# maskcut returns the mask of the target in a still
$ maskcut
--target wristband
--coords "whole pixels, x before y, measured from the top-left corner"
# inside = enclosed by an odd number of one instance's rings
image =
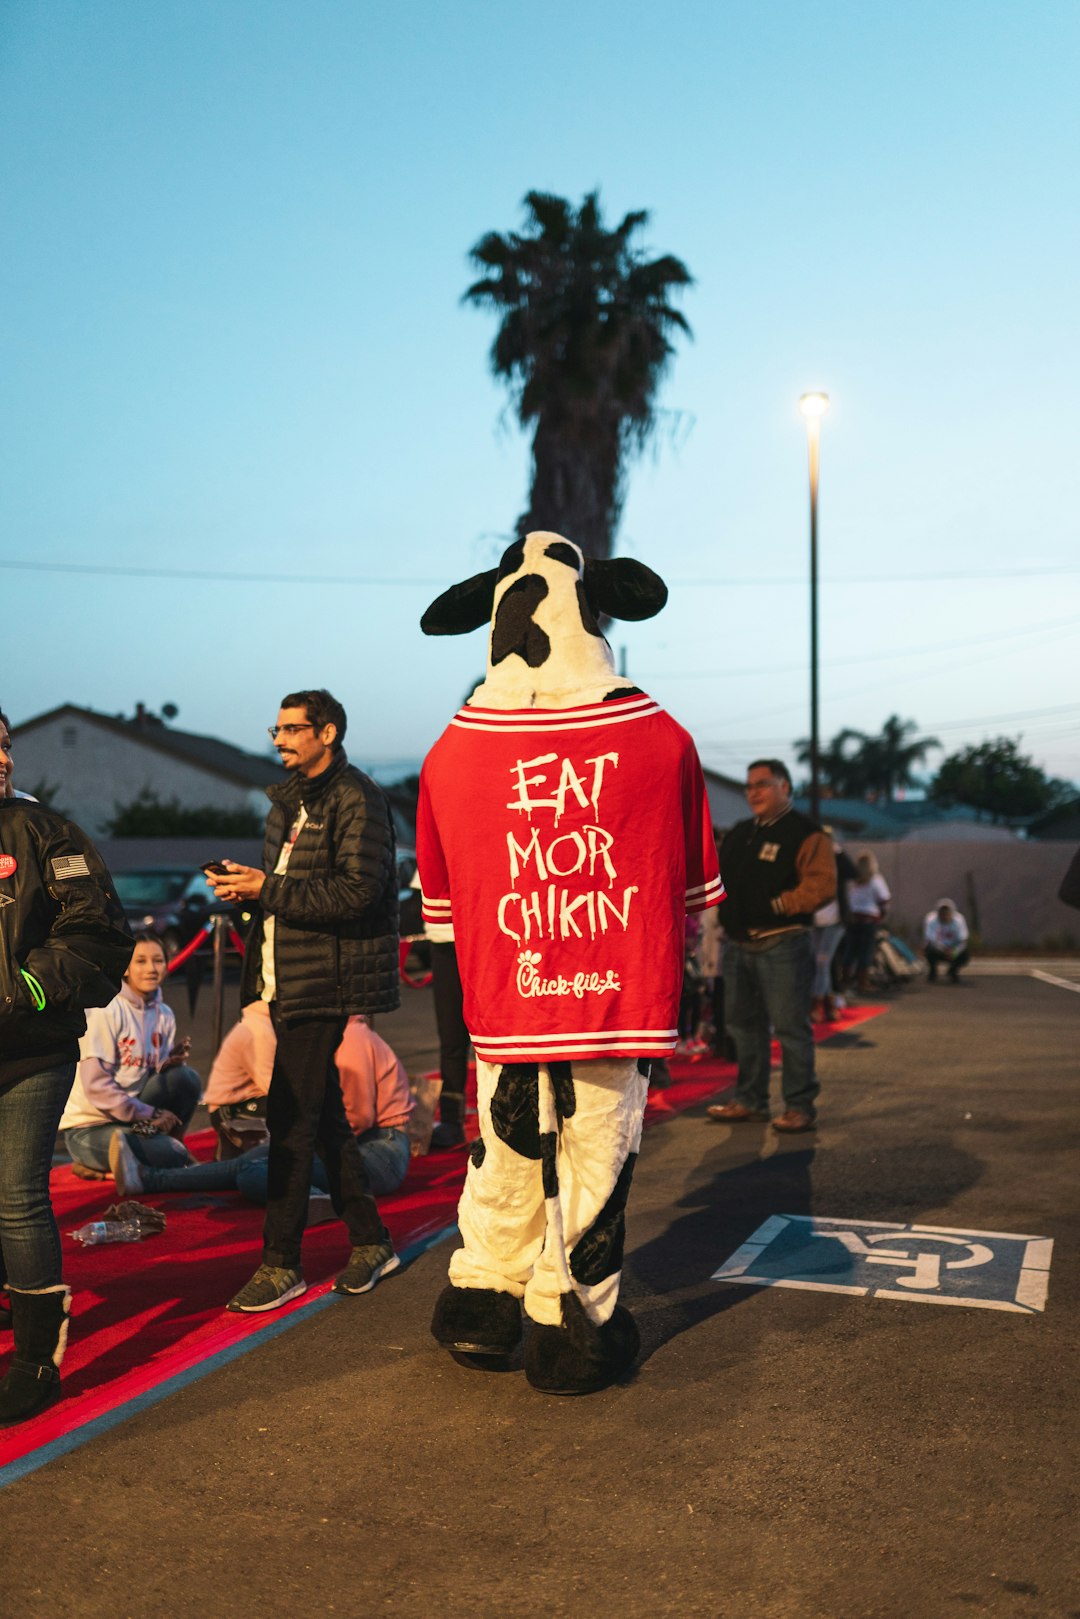
[[[25,982],[35,1009],[39,1013],[44,1011],[46,1006],[46,997],[43,989],[38,980],[24,969],[20,969],[21,975]]]

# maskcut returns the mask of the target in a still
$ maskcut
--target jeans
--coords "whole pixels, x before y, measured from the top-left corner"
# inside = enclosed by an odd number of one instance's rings
[[[231,1160],[187,1164],[175,1167],[156,1167],[149,1162],[146,1151],[154,1139],[128,1134],[128,1144],[140,1162],[143,1187],[146,1192],[210,1192],[235,1189],[250,1201],[263,1205],[268,1202],[269,1146],[264,1143]],[[385,1197],[396,1191],[404,1179],[410,1160],[409,1137],[404,1129],[376,1127],[356,1137],[372,1195]],[[329,1175],[318,1156],[313,1159],[310,1187],[321,1192],[330,1192]]]
[[[931,981],[936,980],[938,965],[947,966],[947,976],[955,982],[958,978],[960,969],[970,961],[970,953],[965,946],[957,956],[951,956],[931,945],[927,945],[924,950],[929,967],[929,977]]]
[[[729,939],[724,958],[727,1030],[735,1042],[738,1064],[735,1101],[758,1112],[768,1110],[770,1067],[770,1024],[780,1044],[782,1057],[781,1078],[785,1108],[814,1116],[819,1086],[815,1074],[810,1008],[814,969],[813,951],[808,931],[782,936],[767,949],[753,949]]]
[[[201,1098],[202,1083],[197,1071],[180,1064],[147,1078],[137,1099],[157,1109],[166,1109],[176,1114],[186,1131]],[[94,1169],[109,1171],[109,1146],[117,1124],[111,1121],[98,1125],[70,1128],[64,1132],[64,1144],[73,1160]],[[143,1138],[148,1150],[148,1161],[162,1165],[175,1165],[177,1145],[170,1136],[162,1134]]]
[[[56,1286],[63,1280],[60,1236],[49,1195],[49,1177],[58,1126],[77,1068],[74,1061],[19,1079],[0,1092],[0,1249],[8,1281],[17,1290],[29,1292]]]
[[[323,1162],[334,1209],[346,1225],[353,1247],[389,1242],[389,1236],[377,1212],[360,1147],[348,1123],[334,1057],[345,1028],[346,1018],[283,1020],[274,1001],[270,1011],[278,1039],[267,1107],[269,1136],[267,1213],[264,1225],[263,1264],[298,1269],[316,1147]]]
[[[849,925],[845,945],[845,965],[847,969],[861,975],[869,971],[874,956],[878,925],[876,920],[855,917]]]
[[[844,924],[837,923],[813,928],[811,934],[815,966],[812,996],[814,1000],[822,1000],[832,992],[831,970],[833,958],[845,932]]]

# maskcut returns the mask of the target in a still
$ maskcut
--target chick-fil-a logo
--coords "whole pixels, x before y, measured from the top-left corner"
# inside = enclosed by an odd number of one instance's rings
[[[523,998],[537,998],[573,996],[580,1000],[589,995],[621,990],[621,984],[617,973],[610,969],[605,971],[579,972],[570,977],[562,975],[546,979],[540,971],[542,956],[537,952],[524,951],[519,954],[516,983],[518,992]]]

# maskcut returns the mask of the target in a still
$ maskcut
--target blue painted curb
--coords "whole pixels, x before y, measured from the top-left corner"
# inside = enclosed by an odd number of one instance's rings
[[[241,1357],[342,1300],[331,1291],[254,1334],[226,1348],[86,1424],[0,1468],[0,1489],[18,1481],[52,1461],[70,1453],[227,1364]],[[452,1224],[409,1245],[400,1254],[402,1265],[407,1266],[425,1252],[457,1233],[457,1224]]]

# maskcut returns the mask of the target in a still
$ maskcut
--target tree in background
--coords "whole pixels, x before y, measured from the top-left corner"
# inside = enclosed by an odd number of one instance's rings
[[[464,293],[464,301],[497,311],[501,321],[489,356],[494,375],[508,384],[520,425],[533,428],[533,470],[528,509],[517,522],[519,535],[538,528],[562,532],[593,557],[610,556],[624,496],[626,465],[645,445],[657,424],[656,397],[661,379],[674,352],[670,336],[691,331],[684,317],[668,302],[672,291],[692,284],[686,265],[669,255],[647,260],[633,240],[649,219],[647,211],[630,212],[614,230],[604,228],[597,192],[587,195],[577,210],[562,197],[532,191],[523,200],[529,215],[523,232],[488,233],[474,245],[469,259],[484,274]]]
[[[1075,797],[1075,788],[1069,783],[1047,776],[1031,757],[1020,752],[1020,740],[1000,737],[995,740],[963,748],[945,759],[930,787],[930,797],[939,802],[965,805],[988,814],[994,822],[1035,815]]]
[[[164,803],[151,791],[145,789],[126,805],[115,804],[116,813],[106,827],[106,834],[113,837],[183,837],[198,836],[230,838],[262,838],[264,821],[253,809],[239,808],[230,810],[211,806],[183,807],[176,798]]]
[[[937,738],[914,736],[918,729],[916,722],[892,715],[885,721],[879,734],[875,736],[850,728],[844,728],[823,748],[819,748],[819,776],[833,796],[845,798],[880,797],[891,801],[897,791],[916,784],[915,770],[931,749],[941,745]],[[810,761],[810,742],[803,739],[796,744],[798,762],[808,765]]]

